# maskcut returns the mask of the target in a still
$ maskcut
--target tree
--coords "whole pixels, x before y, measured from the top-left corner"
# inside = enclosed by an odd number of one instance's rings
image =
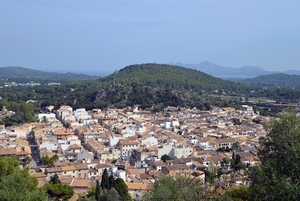
[[[58,161],[58,157],[56,154],[50,158],[47,156],[48,155],[42,157],[41,160],[42,165],[48,167],[53,167],[55,162]]]
[[[60,184],[61,182],[59,179],[58,175],[56,174],[50,178],[50,183],[55,184]]]
[[[251,183],[250,188],[256,199],[261,200],[300,200],[300,176],[299,172],[300,168],[300,120],[295,111],[285,111],[276,119],[272,122],[268,130],[266,137],[261,137],[259,141],[261,146],[258,149],[258,154],[261,164],[260,166],[252,168],[249,176]]]
[[[97,183],[96,185],[92,185],[89,189],[87,194],[86,197],[95,197],[96,193],[96,189]],[[99,188],[100,186],[98,183]],[[99,183],[99,181],[97,182]]]
[[[48,200],[46,193],[43,189],[38,188],[38,182],[37,178],[30,175],[27,167],[21,170],[19,167],[18,159],[14,157],[8,158],[4,158],[0,157],[0,200],[3,201],[12,201],[10,200],[19,201],[42,200]]]
[[[122,199],[120,195],[118,193],[115,188],[112,188],[108,190],[105,190],[105,192],[102,196],[101,194],[100,201],[122,201]]]
[[[246,201],[251,199],[251,194],[250,190],[248,186],[238,186],[240,187],[231,188],[227,189],[225,193],[225,195],[232,199],[234,201]]]
[[[19,163],[19,159],[16,157],[0,157],[0,178],[4,177],[2,176],[7,176],[11,174],[15,171],[20,169]]]
[[[96,183],[95,193],[95,197],[96,201],[99,201],[100,199],[100,189],[99,180],[97,180]]]
[[[110,188],[109,185],[108,176],[108,172],[106,168],[105,169],[102,175],[101,185],[100,185],[103,190],[105,189],[109,189]]]
[[[29,156],[26,156],[24,160],[25,164],[28,165],[29,165],[32,160],[33,159]]]
[[[147,201],[158,201],[156,200],[164,201],[177,200],[175,201],[197,200],[201,200],[205,198],[204,190],[203,189],[202,184],[203,186],[202,180],[194,178],[180,177],[162,176],[164,177],[159,178],[155,183],[154,189],[152,191],[145,193],[145,194],[142,198],[142,200]]]
[[[170,156],[169,156],[166,154],[165,154],[161,156],[161,160],[163,160],[163,162],[166,162],[166,160],[171,160]]]
[[[111,174],[108,178],[109,187],[111,188],[115,187],[114,186],[115,179],[113,175]]]
[[[128,187],[122,178],[117,178],[114,182],[114,187],[122,199],[122,201],[132,201],[132,199],[129,193],[128,192]]]
[[[72,186],[67,185],[63,185],[59,179],[57,174],[54,175],[54,176],[50,178],[50,182],[44,185],[43,187],[46,191],[50,197],[56,200],[66,200],[70,199],[73,195],[74,194],[74,190]]]

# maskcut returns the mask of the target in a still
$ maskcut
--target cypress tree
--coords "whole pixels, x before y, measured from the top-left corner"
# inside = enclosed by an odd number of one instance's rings
[[[114,187],[114,182],[115,180],[113,175],[111,174],[108,178],[109,187],[110,189]]]
[[[101,197],[100,193],[100,189],[99,180],[97,180],[96,183],[96,190],[95,197],[96,201],[100,201],[100,197]]]
[[[108,176],[108,172],[106,168],[103,173],[101,182],[101,186],[103,190],[106,189],[110,189],[109,184]]]

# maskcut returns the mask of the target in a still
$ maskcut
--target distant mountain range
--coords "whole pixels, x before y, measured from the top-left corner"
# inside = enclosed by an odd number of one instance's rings
[[[252,78],[263,75],[267,75],[271,74],[282,73],[290,75],[300,75],[300,71],[298,70],[290,70],[281,72],[279,71],[267,71],[260,67],[250,66],[246,66],[239,68],[220,66],[211,62],[207,61],[205,61],[198,64],[193,64],[175,63],[171,63],[171,64],[185,67],[195,69],[218,78]]]
[[[22,67],[10,66],[8,67],[0,67],[0,78],[4,79],[8,79],[11,81],[42,81],[40,80],[49,81],[56,81],[63,82],[71,80],[82,80],[80,81],[87,80],[95,80],[101,76],[92,76],[84,74],[68,73],[63,73],[45,72]]]

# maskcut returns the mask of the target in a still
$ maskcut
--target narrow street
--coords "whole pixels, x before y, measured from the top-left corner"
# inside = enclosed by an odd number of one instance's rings
[[[31,156],[33,160],[32,161],[30,164],[31,167],[39,167],[41,164],[40,155],[39,157],[38,149],[35,139],[34,131],[32,131],[28,134],[30,135],[27,135],[27,139],[29,143],[29,145],[31,149]]]

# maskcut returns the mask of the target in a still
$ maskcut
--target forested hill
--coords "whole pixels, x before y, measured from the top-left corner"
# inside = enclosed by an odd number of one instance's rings
[[[11,66],[7,67],[0,67],[0,78],[8,79],[12,81],[39,81],[43,80],[52,81],[57,81],[78,80],[95,80],[100,77],[98,76],[91,76],[83,74],[67,73],[65,74],[61,73],[49,72],[45,72],[37,70],[22,67],[18,67]]]
[[[249,90],[249,87],[245,85],[219,79],[204,73],[196,70],[183,67],[176,66],[164,64],[158,64],[150,63],[148,64],[130,65],[106,77],[98,79],[101,83],[118,83],[124,85],[144,85],[153,87],[166,88],[177,90],[186,90],[196,92],[208,91],[207,92],[216,90],[223,91],[227,93],[243,92]]]
[[[254,85],[276,87],[280,86],[281,87],[293,87],[300,88],[300,75],[289,75],[281,73],[279,73],[277,74],[265,75],[259,76],[255,78],[240,80],[240,82]]]

